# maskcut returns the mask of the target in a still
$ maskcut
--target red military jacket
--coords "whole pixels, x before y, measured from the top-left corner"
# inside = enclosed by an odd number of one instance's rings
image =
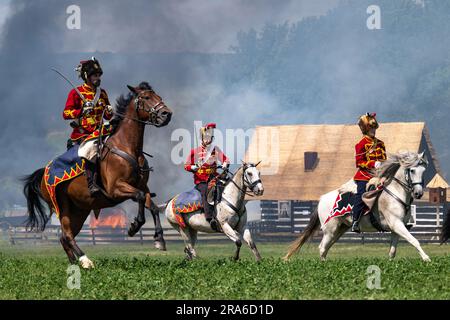
[[[106,91],[102,89],[97,103],[92,112],[89,114],[82,115],[83,100],[82,100],[73,88],[69,93],[64,111],[63,112],[63,119],[68,120],[79,119],[80,126],[74,128],[70,137],[73,141],[78,140],[81,142],[96,130],[100,125],[103,112],[105,107],[110,104]],[[94,100],[95,93],[95,89],[85,83],[77,88],[87,101],[91,101]],[[105,112],[105,118],[109,120],[112,118],[112,113]],[[103,134],[108,134],[108,132],[104,132]]]
[[[356,162],[356,166],[358,169],[354,177],[354,180],[365,181],[369,181],[373,176],[370,172],[370,170],[375,168],[375,161],[382,161],[386,160],[386,149],[383,141],[369,137],[370,136],[365,135],[355,146],[355,150],[356,154],[355,158]]]
[[[200,147],[192,149],[187,159],[184,167],[186,171],[192,172],[192,165],[196,164],[201,166],[194,174],[194,182],[196,185],[202,182],[207,182],[210,175],[217,176],[217,159],[222,163],[228,163],[229,160],[219,147],[216,146],[212,147],[212,151],[210,153],[210,149],[202,145]],[[205,158],[210,154],[209,158],[205,163]]]

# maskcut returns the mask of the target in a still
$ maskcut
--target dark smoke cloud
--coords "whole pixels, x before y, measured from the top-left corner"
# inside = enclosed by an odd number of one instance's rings
[[[0,182],[2,189],[0,196],[0,208],[15,203],[23,204],[24,200],[20,193],[20,186],[15,179],[45,165],[50,160],[65,150],[65,142],[70,133],[70,128],[61,115],[69,88],[67,84],[48,68],[54,66],[74,80],[75,76],[73,69],[79,61],[94,55],[101,61],[104,71],[102,87],[106,88],[112,101],[120,94],[126,92],[125,85],[148,81],[175,111],[173,121],[167,128],[147,128],[145,150],[156,156],[151,162],[155,169],[150,185],[162,201],[192,186],[192,175],[183,171],[182,165],[175,165],[170,162],[170,151],[173,145],[169,137],[175,128],[185,128],[192,132],[194,120],[216,121],[225,127],[249,127],[253,125],[252,119],[241,109],[243,124],[236,117],[230,121],[226,108],[242,100],[239,93],[226,97],[223,85],[211,71],[222,58],[221,54],[209,55],[203,53],[226,52],[235,40],[238,31],[260,26],[269,22],[297,21],[305,16],[323,14],[338,2],[332,0],[320,3],[305,1],[286,1],[274,7],[272,1],[174,1],[73,1],[18,1],[9,2],[9,14],[1,30],[0,67],[1,71],[0,100],[2,115],[0,119],[0,146],[3,155],[0,159]],[[81,30],[69,30],[66,26],[66,8],[73,3],[81,7]],[[248,104],[255,97],[258,102],[257,93],[245,93]]]
[[[328,37],[336,50],[316,54],[309,67],[317,71],[318,76],[310,81],[320,81],[324,89],[333,92],[333,101],[323,101],[320,96],[304,87],[297,88],[311,96],[311,106],[286,107],[280,96],[270,91],[270,83],[265,87],[249,81],[241,81],[237,86],[230,86],[224,81],[223,68],[231,58],[229,46],[235,44],[238,31],[254,28],[259,31],[266,23],[296,22],[307,16],[321,16],[337,6],[340,1],[276,1],[224,1],[191,0],[185,1],[75,1],[11,1],[10,14],[3,27],[0,55],[0,103],[2,114],[0,118],[0,146],[3,155],[0,159],[0,208],[7,204],[24,202],[19,185],[12,182],[14,178],[34,171],[65,150],[65,142],[70,133],[68,123],[63,121],[61,113],[70,87],[48,68],[53,66],[75,80],[73,69],[79,61],[94,55],[99,59],[104,70],[102,85],[108,92],[112,102],[120,93],[126,93],[126,84],[136,85],[141,81],[148,81],[175,112],[172,122],[165,128],[146,128],[145,150],[156,157],[150,161],[155,170],[150,181],[151,190],[158,193],[157,201],[163,201],[177,193],[192,187],[192,176],[181,167],[170,162],[170,153],[174,143],[170,141],[170,135],[176,128],[184,128],[193,133],[193,121],[217,122],[220,128],[250,128],[256,125],[291,123],[353,123],[360,110],[384,104],[369,104],[367,97],[385,91],[396,92],[392,99],[401,106],[401,98],[407,94],[407,84],[401,77],[392,79],[386,70],[372,70],[371,78],[357,79],[360,68],[370,68],[365,57],[371,48],[362,48],[352,41],[350,27],[338,31],[330,24]],[[66,7],[72,4],[80,5],[82,12],[81,30],[67,30],[66,25]],[[364,24],[367,14],[362,9],[360,17],[349,17],[341,24]],[[405,121],[399,116],[384,108],[386,121]],[[294,52],[290,59],[297,61],[300,72],[307,62]],[[297,77],[285,81],[295,81],[303,75],[299,72]],[[320,43],[324,39],[319,36],[314,40]]]

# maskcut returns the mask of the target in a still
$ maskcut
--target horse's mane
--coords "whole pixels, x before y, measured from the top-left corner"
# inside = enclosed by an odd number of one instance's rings
[[[111,123],[113,126],[113,132],[118,127],[123,119],[122,115],[126,113],[129,104],[130,104],[131,100],[135,98],[137,96],[132,92],[127,93],[129,94],[121,94],[116,100],[115,110],[115,114],[112,120],[111,119]],[[138,86],[137,88],[141,90],[147,90],[154,91],[148,82],[141,82]]]
[[[388,159],[385,161],[376,169],[375,174],[378,177],[383,177],[388,179],[394,177],[400,166],[406,168],[410,168],[418,165],[420,161],[427,162],[423,155],[413,152],[406,151],[402,151],[395,154],[389,154]]]

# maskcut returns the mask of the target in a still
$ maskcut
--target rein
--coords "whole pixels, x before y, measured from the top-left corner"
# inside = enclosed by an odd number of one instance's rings
[[[164,107],[164,103],[162,100],[157,103],[151,107],[148,108],[144,101],[144,106],[143,106],[139,103],[143,100],[140,100],[141,97],[138,95],[134,100],[135,107],[135,111],[137,112],[141,110],[142,110],[148,113],[152,116],[156,116],[159,110],[163,108]],[[146,121],[138,119],[140,118],[129,117],[124,113],[119,112],[115,111],[114,113],[120,117],[141,123],[145,125],[155,125],[155,121],[154,117],[151,117],[153,121],[148,120]]]
[[[234,184],[239,191],[244,194],[253,197],[255,196],[246,190],[248,188],[253,189],[257,184],[261,182],[261,178],[257,180],[252,183],[246,179],[245,172],[247,168],[246,166],[243,170],[243,183],[244,187],[242,189],[235,181],[234,183],[233,179],[237,172],[240,168],[234,173],[233,173],[231,178],[229,181]],[[225,202],[234,212],[238,213],[240,210],[233,204],[228,200],[222,196],[221,201]],[[227,168],[227,170],[227,175],[229,172]],[[224,189],[226,186],[225,184]]]
[[[153,171],[153,169],[148,166],[148,162],[145,160],[143,167],[140,167],[137,160],[131,155],[123,151],[116,147],[107,145],[102,143],[102,139],[103,123],[104,115],[106,110],[104,110],[102,117],[102,122],[100,126],[99,142],[97,146],[98,155],[104,147],[107,147],[112,153],[117,155],[126,160],[131,166],[135,175],[139,175],[139,173],[143,173]],[[157,103],[151,107],[147,109],[145,102],[143,107],[140,103],[140,97],[139,95],[134,99],[135,107],[135,111],[143,110],[151,115],[156,115],[160,109],[164,107],[164,104],[162,100]],[[151,121],[144,121],[137,118],[128,117],[125,113],[115,111],[114,113],[120,117],[141,123],[145,125],[155,125],[153,116]],[[141,150],[142,154],[144,154],[150,157],[154,157],[153,156]]]
[[[253,189],[257,184],[262,182],[261,179],[256,180],[255,182],[251,183],[246,178],[245,174],[243,174],[243,182],[244,188],[239,187],[231,178],[230,182],[231,182],[243,193],[244,193],[249,196],[254,197],[254,195],[245,189],[248,189],[246,188]],[[233,178],[237,171],[231,175],[233,176]],[[245,173],[245,168],[244,171]]]
[[[408,169],[405,169],[405,175],[406,183],[400,180],[394,176],[391,181],[393,181],[392,180],[396,182],[409,194],[411,194],[413,190],[415,185],[419,185],[423,186],[424,184],[423,178],[422,176],[421,181],[417,182],[411,182],[411,175],[409,167]],[[385,187],[384,186],[383,190],[396,200],[402,204],[408,211],[413,201],[413,197],[412,195],[409,204],[407,203],[398,196],[393,193],[392,191],[387,188],[390,183]]]

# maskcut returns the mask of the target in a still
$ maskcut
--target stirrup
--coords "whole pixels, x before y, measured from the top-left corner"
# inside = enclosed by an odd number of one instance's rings
[[[99,187],[100,186],[97,186],[94,182],[93,184],[88,186],[88,189],[92,197],[93,196],[99,194],[101,191]]]
[[[354,232],[359,233],[361,232],[359,224],[359,223],[358,219],[356,222],[355,220],[352,224],[351,231]]]
[[[220,232],[219,228],[219,224],[218,221],[214,218],[213,218],[209,221],[211,228],[215,231]]]

